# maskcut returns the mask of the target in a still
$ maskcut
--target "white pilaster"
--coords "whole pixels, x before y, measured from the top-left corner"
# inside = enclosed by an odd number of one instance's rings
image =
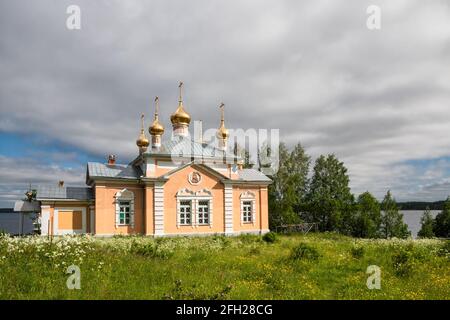
[[[164,234],[164,183],[162,182],[155,182],[154,191],[154,216],[155,236],[165,235]]]
[[[144,172],[145,177],[153,177],[155,176],[156,168],[155,160],[153,159],[147,158],[145,164],[145,174]]]
[[[231,184],[225,184],[224,191],[224,200],[225,222],[225,234],[233,234],[233,188]]]
[[[46,205],[41,205],[41,212],[40,221],[41,225],[40,227],[41,231],[41,235],[48,235],[50,231],[49,226],[50,228],[50,206]]]

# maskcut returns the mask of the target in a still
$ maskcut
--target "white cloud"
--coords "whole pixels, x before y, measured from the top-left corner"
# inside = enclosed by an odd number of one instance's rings
[[[380,32],[366,29],[366,9],[373,1],[239,1],[132,1],[77,1],[82,11],[82,31],[68,31],[65,27],[67,1],[50,1],[28,2],[7,0],[0,3],[0,69],[0,131],[47,135],[96,155],[118,154],[119,159],[131,159],[136,153],[134,141],[138,133],[139,115],[144,111],[149,119],[153,109],[152,102],[155,95],[160,95],[162,119],[169,133],[169,117],[177,102],[177,82],[182,79],[186,85],[186,106],[194,119],[203,119],[205,127],[218,126],[218,103],[225,101],[227,124],[231,127],[281,128],[282,139],[292,145],[300,140],[314,158],[321,153],[335,153],[349,167],[353,192],[369,190],[380,196],[390,187],[398,198],[414,198],[419,184],[441,183],[444,194],[447,174],[431,177],[425,183],[420,179],[423,173],[406,161],[433,159],[450,156],[450,113],[447,108],[450,95],[450,7],[448,1],[377,1],[382,11],[382,26]],[[430,192],[430,197],[438,199],[441,195]]]
[[[56,184],[61,180],[70,185],[84,185],[85,181],[85,167],[67,168],[52,164],[44,164],[37,160],[25,158],[21,159],[6,157],[0,155],[0,206],[12,207],[15,200],[22,199],[26,190],[28,189],[30,184],[34,187],[39,184]],[[51,157],[53,155],[47,154]]]

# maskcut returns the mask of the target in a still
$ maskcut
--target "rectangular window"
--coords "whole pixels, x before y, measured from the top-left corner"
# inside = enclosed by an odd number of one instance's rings
[[[242,211],[243,217],[243,221],[244,223],[248,223],[252,222],[252,201],[243,201],[243,213]]]
[[[179,219],[180,225],[191,225],[191,201],[189,200],[183,200],[185,201],[180,201],[180,206]]]
[[[129,225],[131,220],[130,218],[131,208],[130,201],[120,201],[119,204],[119,225]]]
[[[210,218],[209,205],[209,201],[207,200],[202,200],[198,202],[198,224],[209,224]]]

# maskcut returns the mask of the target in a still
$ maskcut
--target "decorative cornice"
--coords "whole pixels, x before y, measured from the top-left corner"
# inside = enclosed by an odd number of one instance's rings
[[[183,188],[179,190],[176,195],[178,197],[212,197],[212,192],[205,188],[197,191],[191,190],[187,188]]]
[[[240,199],[255,199],[256,197],[255,193],[252,192],[248,190],[246,191],[242,193],[241,192]]]

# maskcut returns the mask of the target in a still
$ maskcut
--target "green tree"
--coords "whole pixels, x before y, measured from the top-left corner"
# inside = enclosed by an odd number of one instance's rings
[[[407,238],[410,234],[407,226],[403,220],[403,215],[399,211],[395,200],[392,196],[389,189],[383,200],[382,205],[382,210],[383,210],[381,227],[382,235],[386,238],[390,238],[394,237],[401,238]]]
[[[269,219],[270,227],[273,228],[282,224],[298,223],[300,219],[298,209],[304,200],[308,181],[307,177],[310,163],[310,158],[305,152],[301,144],[297,144],[291,153],[284,143],[280,143],[278,151],[278,157],[279,161],[278,165],[278,169],[271,177],[273,181],[269,188]]]
[[[450,197],[448,197],[446,201],[444,203],[443,209],[436,217],[434,221],[434,224],[433,229],[434,233],[437,237],[450,238]]]
[[[433,228],[434,220],[431,214],[429,207],[427,207],[423,214],[421,218],[421,228],[419,232],[418,231],[418,236],[422,238],[430,238],[434,237],[434,233]]]
[[[347,170],[342,162],[341,162],[332,154],[326,156],[322,155],[316,160],[310,185],[309,193],[307,197],[308,203],[308,220],[318,223],[319,230],[324,231],[339,231],[347,233],[348,229],[349,215],[351,215],[354,199],[349,187],[349,178],[347,174]]]
[[[351,234],[356,237],[367,238],[374,238],[379,237],[379,233],[381,222],[381,210],[380,205],[376,198],[367,191],[360,195],[357,200],[356,208],[354,216],[352,218],[352,227]]]

